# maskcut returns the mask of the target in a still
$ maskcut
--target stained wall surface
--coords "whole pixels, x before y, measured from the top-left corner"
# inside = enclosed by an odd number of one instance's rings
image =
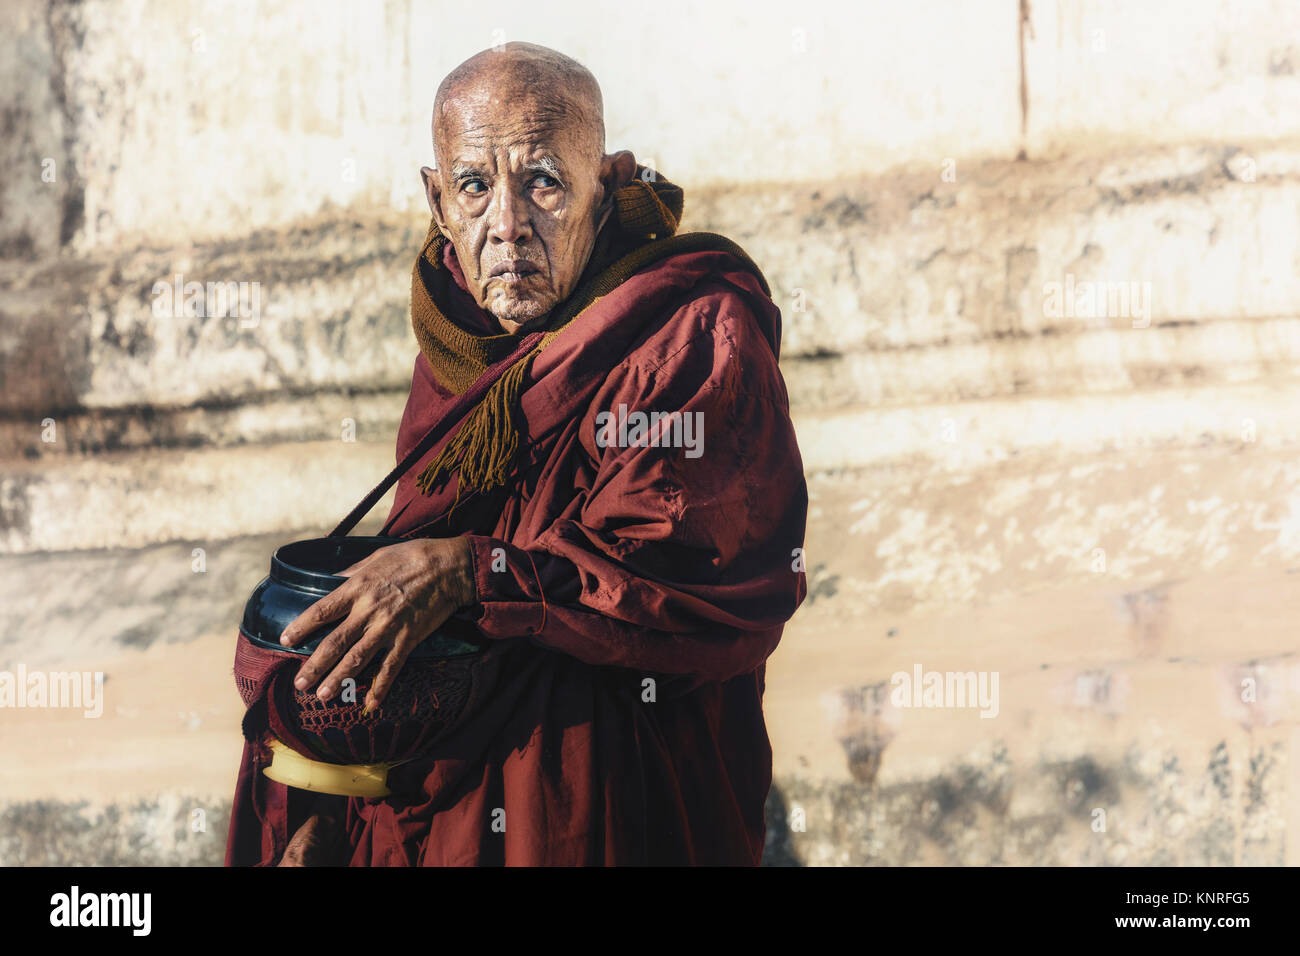
[[[771,863],[1292,863],[1300,861],[1300,687],[1291,628],[1300,545],[1296,408],[1300,393],[1300,7],[1288,2],[1015,0],[709,5],[668,2],[612,20],[566,0],[541,24],[509,2],[467,28],[452,6],[434,3],[9,2],[0,15],[0,384],[0,669],[102,670],[110,679],[102,718],[54,710],[0,710],[0,754],[31,769],[0,785],[0,862],[217,862],[240,741],[229,659],[239,610],[277,543],[326,531],[387,468],[416,349],[406,310],[411,259],[428,222],[415,170],[431,160],[427,118],[439,78],[467,55],[508,39],[546,43],[585,61],[604,87],[609,148],[627,148],[687,190],[686,227],[732,235],[765,270],[785,319],[782,361],[812,494],[807,554],[811,593],[769,665],[767,711],[778,776],[769,811]],[[917,669],[997,686],[997,706],[900,706],[894,691]],[[228,285],[257,315],[158,309],[159,294],[177,281]]]

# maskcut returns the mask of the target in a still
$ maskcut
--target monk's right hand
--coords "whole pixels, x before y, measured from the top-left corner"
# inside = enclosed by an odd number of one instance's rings
[[[335,622],[342,622],[321,641],[295,678],[295,687],[302,692],[318,685],[317,696],[326,702],[339,693],[345,680],[354,679],[378,656],[383,661],[365,699],[367,713],[380,704],[391,688],[399,671],[415,647],[458,609],[472,602],[475,595],[468,541],[463,537],[440,539],[415,539],[384,547],[349,569],[346,582],[302,612],[281,634],[281,643],[291,647],[317,630]]]

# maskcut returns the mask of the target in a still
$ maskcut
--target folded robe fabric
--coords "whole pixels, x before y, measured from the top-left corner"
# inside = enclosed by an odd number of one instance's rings
[[[781,315],[748,259],[719,248],[701,248],[656,259],[592,302],[529,361],[519,402],[520,454],[509,482],[463,495],[455,478],[421,488],[419,476],[446,446],[434,447],[397,485],[387,533],[405,537],[467,535],[479,600],[466,613],[487,643],[470,718],[443,732],[428,753],[391,771],[388,798],[321,798],[271,782],[257,772],[256,744],[247,743],[235,799],[226,863],[273,866],[317,799],[331,800],[346,829],[346,863],[358,865],[758,864],[764,844],[764,804],[771,782],[771,751],[761,709],[765,663],[806,591],[801,556],[808,497],[778,361]],[[460,384],[440,381],[422,349],[396,443],[399,461],[454,401]],[[616,427],[636,412],[687,415],[701,428],[694,448],[674,447],[664,437]],[[490,318],[466,313],[465,298],[439,305],[462,329],[491,329]]]

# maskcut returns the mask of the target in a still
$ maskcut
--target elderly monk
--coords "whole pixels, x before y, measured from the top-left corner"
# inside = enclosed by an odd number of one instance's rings
[[[295,683],[328,701],[367,667],[380,661],[365,703],[382,703],[415,645],[454,616],[472,623],[485,647],[472,705],[425,753],[393,770],[389,797],[321,796],[267,781],[246,746],[226,859],[234,865],[759,864],[772,756],[762,713],[764,665],[805,593],[801,556],[808,498],[778,359],[781,317],[761,273],[734,242],[708,233],[676,235],[684,194],[623,151],[605,154],[602,94],[592,74],[567,56],[515,42],[475,55],[447,76],[437,92],[432,120],[436,169],[420,169],[433,219],[413,273],[411,319],[420,349],[397,442],[399,461],[485,374],[493,379],[487,394],[399,481],[385,534],[403,538],[349,569],[348,581],[292,622],[282,640],[293,645],[324,626],[338,626],[302,666]],[[521,356],[518,347],[534,332],[538,343]]]

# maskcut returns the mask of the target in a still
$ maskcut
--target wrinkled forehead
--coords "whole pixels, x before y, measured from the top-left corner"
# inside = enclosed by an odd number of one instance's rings
[[[448,97],[434,119],[434,142],[436,155],[449,161],[458,154],[492,152],[502,149],[523,153],[543,152],[560,154],[587,151],[599,130],[589,111],[558,96],[505,85],[479,84]]]

